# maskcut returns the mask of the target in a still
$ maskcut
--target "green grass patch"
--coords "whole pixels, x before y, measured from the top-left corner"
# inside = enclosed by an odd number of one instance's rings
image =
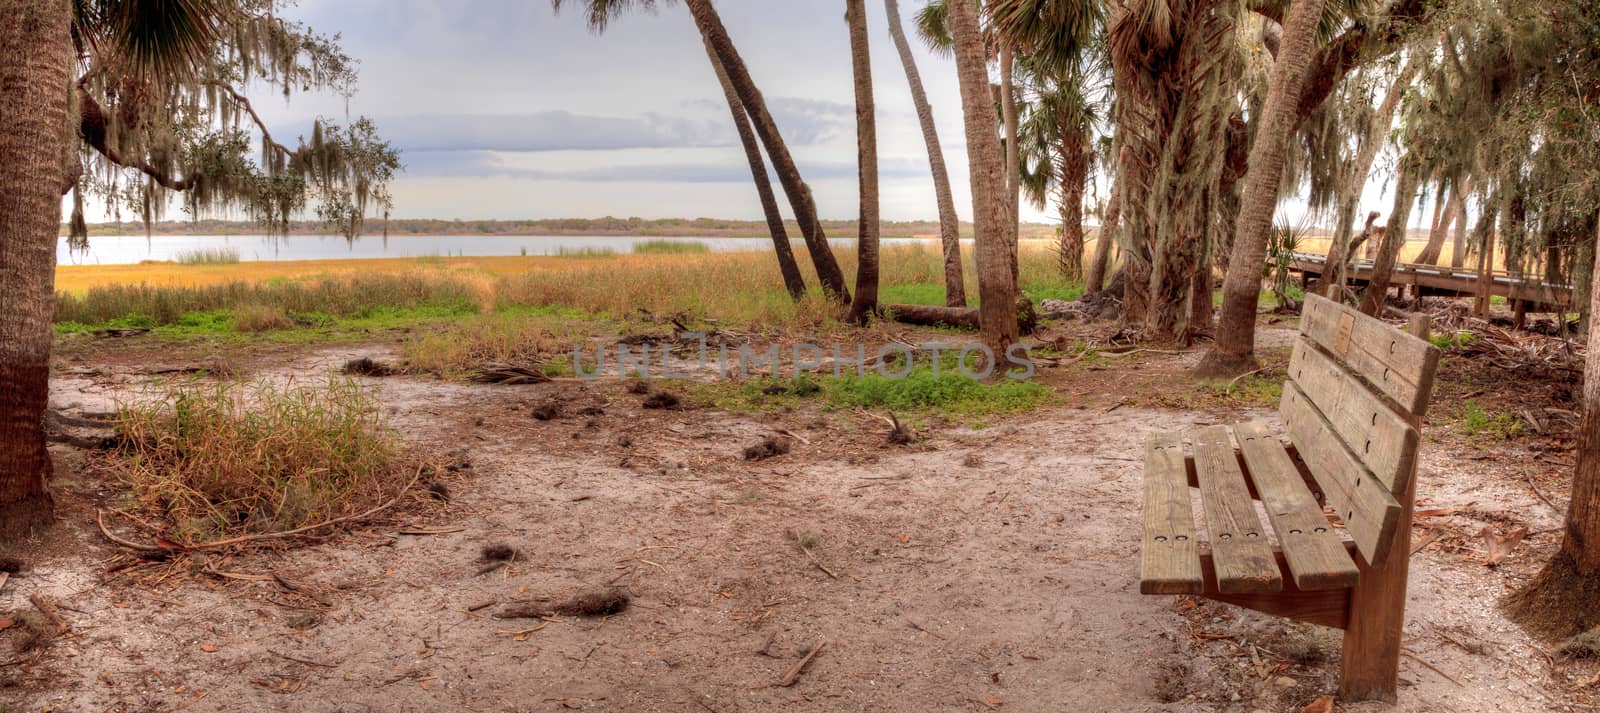
[[[946,293],[943,284],[921,283],[904,284],[880,285],[879,302],[887,304],[945,305]]]
[[[1026,283],[1022,285],[1022,293],[1035,302],[1045,299],[1068,301],[1073,301],[1081,298],[1085,290],[1083,284],[1060,282],[1043,282],[1039,283]]]
[[[942,369],[936,377],[931,367],[917,366],[905,378],[891,378],[875,373],[826,378],[821,380],[824,402],[835,408],[880,408],[909,412],[935,410],[944,413],[971,416],[1006,414],[1029,410],[1045,404],[1051,396],[1050,388],[1037,382],[1000,379],[986,384],[949,369]]]
[[[1285,375],[1281,370],[1276,373],[1256,374],[1247,375],[1235,381],[1230,379],[1210,379],[1202,381],[1197,388],[1203,392],[1238,403],[1243,406],[1266,408],[1279,406],[1282,396],[1282,385]]]
[[[570,258],[611,258],[617,255],[616,251],[612,248],[606,247],[590,247],[574,248],[562,247],[553,255],[557,257]]]
[[[1449,351],[1458,350],[1472,343],[1477,340],[1476,334],[1466,331],[1458,331],[1450,334],[1436,334],[1429,337],[1429,341],[1441,350]]]
[[[1479,444],[1510,439],[1521,433],[1525,424],[1514,415],[1507,412],[1491,413],[1475,402],[1467,401],[1461,406],[1459,418],[1459,429],[1469,440]]]
[[[699,254],[711,252],[710,246],[704,242],[676,240],[650,240],[637,243],[632,248],[633,253],[648,254]]]
[[[226,265],[237,264],[241,261],[237,248],[227,247],[214,247],[184,250],[177,252],[174,257],[175,262],[185,265]]]

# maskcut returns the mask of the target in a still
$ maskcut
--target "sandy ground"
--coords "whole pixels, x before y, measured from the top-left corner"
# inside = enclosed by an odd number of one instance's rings
[[[1062,369],[1048,375],[1067,405],[972,426],[933,426],[912,446],[890,446],[874,419],[809,407],[777,414],[645,410],[619,383],[486,386],[399,377],[376,380],[393,426],[414,446],[471,464],[451,479],[449,504],[420,504],[321,544],[106,572],[125,557],[93,528],[93,504],[115,493],[64,450],[63,524],[0,593],[0,616],[29,609],[33,593],[57,599],[70,630],[46,650],[0,668],[0,711],[989,711],[1295,711],[1336,690],[1338,633],[1185,598],[1140,596],[1137,587],[1143,435],[1272,414],[1265,410],[1168,410],[1123,405],[1130,383],[1153,389],[1194,356],[1151,354],[1126,359],[1119,372]],[[1593,669],[1562,662],[1501,617],[1494,599],[1529,575],[1555,544],[1556,513],[1533,494],[1523,468],[1539,461],[1521,443],[1479,449],[1433,424],[1424,445],[1419,516],[1398,706],[1363,704],[1338,710],[1457,711],[1592,710]],[[122,366],[61,368],[54,398],[67,412],[100,410],[143,380]],[[549,602],[613,585],[633,598],[626,612],[602,618],[498,619],[509,602]],[[353,355],[385,352],[376,346],[269,354],[263,370],[276,378],[318,379]],[[1499,568],[1484,567],[1479,528],[1527,524],[1536,534]],[[740,459],[742,448],[783,430],[798,436],[791,454],[752,463]],[[480,547],[508,543],[521,553],[509,566],[481,575]],[[551,401],[604,414],[535,421],[530,408]],[[817,645],[822,648],[790,687],[778,682]],[[10,657],[16,628],[0,631],[0,657]],[[1564,486],[1546,478],[1542,492],[1564,502]],[[426,535],[397,534],[420,525],[455,531]],[[794,543],[796,532],[813,543],[810,556]]]

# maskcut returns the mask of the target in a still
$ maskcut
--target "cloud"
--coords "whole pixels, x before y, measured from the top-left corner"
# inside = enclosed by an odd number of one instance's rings
[[[632,182],[705,183],[742,183],[751,181],[750,168],[743,162],[690,161],[654,164],[622,163],[576,168],[531,168],[509,163],[501,156],[491,151],[472,150],[468,151],[425,151],[405,154],[406,175],[412,177],[499,177],[515,179],[603,183]],[[801,160],[799,164],[801,175],[808,181],[853,178],[858,174],[854,162],[808,162]],[[928,171],[927,160],[887,158],[880,160],[879,175],[885,179],[925,177]]]
[[[518,151],[607,150],[682,147],[719,147],[734,143],[734,133],[726,123],[649,113],[632,118],[582,115],[560,110],[521,114],[420,114],[380,117],[375,120],[383,136],[405,152],[450,151]]]
[[[713,118],[699,118],[651,112],[632,117],[599,116],[560,111],[508,114],[480,114],[448,113],[381,116],[375,119],[382,135],[404,152],[455,151],[504,151],[527,152],[572,150],[585,151],[667,148],[711,148],[737,145],[736,137],[727,115],[726,103],[706,100],[689,103],[696,109],[714,110]],[[769,100],[769,107],[787,143],[792,146],[816,145],[837,137],[854,122],[852,107],[835,102],[778,97]]]

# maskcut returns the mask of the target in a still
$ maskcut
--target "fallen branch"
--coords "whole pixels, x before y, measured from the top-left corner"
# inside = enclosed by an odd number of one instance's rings
[[[781,687],[789,687],[797,683],[805,669],[824,648],[826,644],[826,640],[819,640],[803,658],[787,671],[777,685]]]
[[[337,668],[338,664],[330,664],[292,656],[270,649],[265,649],[271,654],[287,660],[312,666],[327,668]]]

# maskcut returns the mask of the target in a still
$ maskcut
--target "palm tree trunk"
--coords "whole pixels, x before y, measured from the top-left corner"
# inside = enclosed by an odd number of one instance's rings
[[[685,0],[703,37],[715,50],[752,122],[791,205],[824,291],[840,302],[849,304],[850,298],[843,274],[829,246],[819,220],[814,199],[765,104],[764,98],[756,86],[710,0]]]
[[[806,290],[804,279],[795,260],[766,166],[747,114],[717,54],[708,42],[703,42],[730,109],[735,127],[748,161],[772,240],[782,276],[789,294],[796,299],[802,297]]]
[[[1017,297],[1009,243],[1014,247],[1014,222],[1007,201],[1005,172],[988,79],[986,54],[974,3],[954,2],[948,7],[963,108],[965,133],[968,145],[971,187],[974,204],[975,243],[980,299],[980,334],[985,344],[1001,359],[1004,350],[1018,339]]]
[[[877,309],[879,272],[879,197],[875,111],[864,0],[846,0],[846,18],[849,29],[854,83],[858,140],[859,230],[859,253],[855,297],[850,309],[849,320],[860,322]]]
[[[1120,177],[1113,183],[1111,193],[1097,238],[1095,252],[1089,268],[1085,286],[1086,294],[1096,294],[1102,291],[1111,252],[1112,245],[1115,241],[1121,206],[1121,184]]]
[[[62,187],[66,181],[67,139],[67,108],[71,66],[70,13],[68,0],[0,0],[0,203],[0,542],[8,541],[47,521],[51,508],[46,483],[53,471],[43,428],[48,399],[56,242],[61,220]]]
[[[952,194],[950,182],[931,107],[900,19],[897,0],[885,0],[885,8],[891,36],[904,69],[925,142],[935,189],[940,225],[940,234],[944,260],[944,271],[947,306],[965,306],[966,302],[960,241],[960,225]]]
[[[1007,203],[1010,216],[1008,245],[1013,283],[1019,281],[1018,244],[1020,217],[1020,149],[1018,142],[1019,129],[1013,75],[1013,51],[1010,44],[1002,41],[999,52],[1001,103],[1005,131],[1004,158],[1007,167],[1005,172]]]
[[[1419,181],[1417,177],[1418,168],[1408,158],[1402,158],[1396,185],[1395,203],[1386,226],[1384,236],[1376,257],[1370,282],[1363,292],[1359,309],[1368,316],[1379,316],[1387,298],[1387,292],[1398,257],[1407,239],[1410,207],[1415,200]]]
[[[1215,375],[1243,373],[1253,368],[1254,331],[1267,239],[1277,202],[1289,133],[1295,121],[1297,99],[1300,95],[1315,42],[1316,30],[1325,0],[1294,0],[1288,11],[1280,51],[1272,69],[1261,124],[1248,161],[1247,181],[1237,222],[1233,250],[1223,288],[1224,298],[1214,344],[1197,369],[1202,374]]]
[[[1059,263],[1063,276],[1075,282],[1083,277],[1084,236],[1082,214],[1083,193],[1088,171],[1088,158],[1084,127],[1064,116],[1059,119],[1059,210],[1062,223],[1059,245]]]

